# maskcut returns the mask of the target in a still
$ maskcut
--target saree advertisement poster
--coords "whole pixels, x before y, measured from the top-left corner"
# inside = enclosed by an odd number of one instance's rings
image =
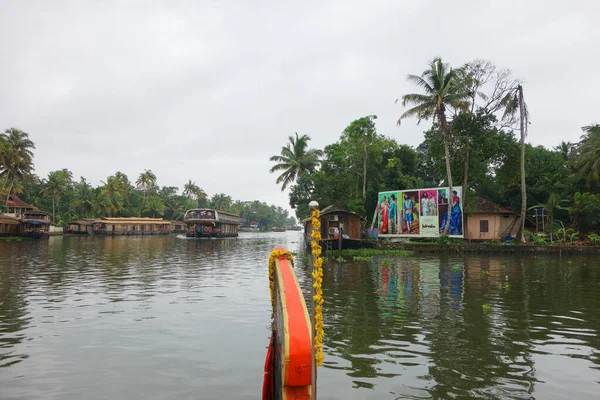
[[[463,238],[462,188],[454,188],[452,204],[449,204],[449,187],[443,187],[439,188],[413,189],[379,192],[377,207],[378,235],[384,237],[439,237],[446,227],[448,215],[450,213],[450,221],[447,234],[452,237]]]

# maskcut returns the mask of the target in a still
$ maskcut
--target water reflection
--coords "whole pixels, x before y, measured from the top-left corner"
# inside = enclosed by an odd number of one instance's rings
[[[193,398],[252,398],[260,392],[270,318],[266,261],[274,246],[301,251],[301,233],[251,234],[228,240],[189,240],[182,236],[113,237],[68,237],[32,242],[0,242],[0,398]],[[600,380],[600,261],[578,258],[455,256],[375,257],[369,262],[327,262],[324,269],[325,365],[319,371],[319,399],[360,398],[516,398],[595,398]],[[311,295],[310,265],[301,252],[296,259],[298,278],[306,297]]]
[[[549,395],[584,398],[598,390],[600,343],[598,337],[600,317],[599,299],[600,291],[595,279],[600,271],[600,263],[588,260],[536,258],[497,258],[484,256],[442,257],[385,258],[375,257],[372,262],[330,262],[326,264],[324,280],[326,302],[326,369],[344,372],[352,381],[354,390],[368,389],[381,395],[391,393],[400,398],[545,398]],[[578,372],[566,379],[561,365],[567,365]],[[325,398],[341,398],[340,393],[326,390]],[[341,378],[329,372],[322,372],[326,377],[336,381]]]

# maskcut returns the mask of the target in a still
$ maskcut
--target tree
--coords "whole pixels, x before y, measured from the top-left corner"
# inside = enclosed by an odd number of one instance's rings
[[[527,198],[526,189],[525,166],[525,139],[527,135],[527,126],[529,123],[529,115],[526,103],[525,104],[523,93],[523,88],[521,84],[519,84],[503,98],[503,103],[505,106],[505,115],[515,115],[518,109],[520,125],[519,123],[521,153],[520,164],[521,168],[520,172],[521,178],[521,207],[520,222],[519,239],[525,244],[525,234],[524,230],[526,214],[526,202]]]
[[[311,173],[315,171],[319,163],[319,159],[323,154],[321,150],[315,149],[307,149],[308,143],[311,139],[308,135],[298,136],[298,133],[295,133],[295,138],[289,135],[289,142],[286,146],[282,147],[280,155],[275,155],[270,157],[270,161],[278,163],[270,169],[271,174],[279,171],[283,172],[277,177],[276,184],[282,184],[282,192],[290,184],[298,181],[299,177],[307,173]]]
[[[47,180],[43,180],[43,186],[42,193],[52,197],[52,215],[53,221],[56,221],[56,207],[60,202],[61,198],[72,183],[72,173],[66,169],[49,172]]]
[[[32,149],[35,149],[35,145],[29,138],[29,134],[15,128],[10,128],[0,135],[0,179],[4,180],[3,189],[7,184],[6,204],[8,204],[8,200],[16,184],[25,178],[33,170],[33,154]]]
[[[581,141],[574,147],[570,153],[570,164],[574,169],[577,175],[586,179],[587,186],[589,187],[591,183],[600,181],[600,124],[593,124],[582,128],[584,134]]]
[[[449,65],[443,63],[441,58],[436,58],[429,63],[429,69],[425,70],[420,76],[414,75],[408,75],[407,80],[424,90],[424,94],[415,93],[402,96],[402,106],[412,105],[413,107],[403,113],[398,121],[398,126],[404,118],[417,117],[419,122],[424,119],[436,118],[443,134],[443,138],[446,163],[446,172],[449,189],[449,204],[453,203],[453,187],[449,146],[452,135],[451,129],[447,119],[446,113],[448,106],[457,109],[467,109],[469,104],[468,99],[469,95],[459,84],[456,73]],[[450,211],[448,214],[443,234],[447,235],[450,224]]]
[[[151,195],[148,199],[147,203],[145,203],[144,210],[152,213],[152,218],[154,218],[157,214],[162,216],[164,214],[165,210],[165,206],[163,202],[159,197],[155,195]]]
[[[150,170],[144,170],[144,172],[140,173],[138,180],[136,182],[137,188],[143,190],[144,194],[143,201],[145,203],[148,192],[150,189],[154,189],[156,186],[157,179],[155,174]]]

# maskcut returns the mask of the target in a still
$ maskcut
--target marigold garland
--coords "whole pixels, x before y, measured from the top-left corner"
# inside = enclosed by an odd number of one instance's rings
[[[293,268],[294,264],[294,259],[291,253],[285,250],[276,249],[272,251],[272,252],[269,258],[269,281],[270,293],[273,315],[275,312],[275,302],[274,285],[274,281],[275,261],[280,258],[283,257],[291,262]]]
[[[320,231],[321,227],[319,210],[315,208],[312,212],[312,229],[311,236],[312,240],[311,245],[312,253],[314,261],[314,265],[312,273],[314,294],[313,296],[314,318],[314,333],[315,337],[314,342],[314,347],[315,361],[317,366],[321,366],[324,358],[323,351],[324,324],[322,314],[322,307],[324,303],[322,288],[323,277],[321,252],[322,248],[319,244],[321,237]]]

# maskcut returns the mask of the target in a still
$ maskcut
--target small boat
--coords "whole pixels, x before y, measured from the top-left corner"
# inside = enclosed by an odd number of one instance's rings
[[[199,208],[187,210],[183,221],[187,224],[187,237],[206,237],[211,238],[238,237],[238,233],[241,220],[239,215],[214,209]]]
[[[274,232],[285,232],[286,230],[285,228],[277,227],[273,227],[272,230]]]

